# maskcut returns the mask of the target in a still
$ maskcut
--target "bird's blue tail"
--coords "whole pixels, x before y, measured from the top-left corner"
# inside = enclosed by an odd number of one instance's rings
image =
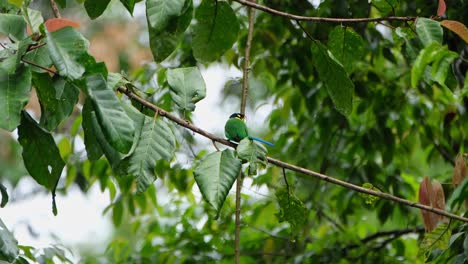
[[[259,138],[251,136],[249,136],[249,139],[254,140],[260,142],[269,146],[274,146],[274,144]]]

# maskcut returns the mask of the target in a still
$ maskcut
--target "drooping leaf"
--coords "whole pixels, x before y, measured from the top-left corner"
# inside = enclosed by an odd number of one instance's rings
[[[337,26],[330,32],[328,46],[330,50],[334,56],[343,66],[345,70],[348,74],[352,73],[356,64],[356,62],[360,60],[364,54],[364,42],[361,36],[355,32],[352,28],[347,27]]]
[[[192,111],[195,110],[195,103],[196,103],[206,97],[206,88],[204,80],[198,68],[196,67],[188,67],[190,68],[185,68],[169,69],[167,72],[167,80],[169,84],[171,92],[171,97],[180,109],[188,111]]]
[[[216,210],[218,214],[233,184],[240,172],[241,168],[241,161],[234,156],[234,151],[227,149],[220,152],[215,152],[208,155],[198,164],[194,170],[194,174],[196,182],[205,200]]]
[[[445,85],[445,81],[447,78],[448,73],[451,68],[452,63],[455,59],[459,57],[459,55],[458,54],[447,49],[444,51],[437,55],[432,66],[432,78],[441,85],[443,86]]]
[[[312,46],[312,50],[315,67],[321,80],[324,84],[337,110],[343,115],[347,116],[351,113],[353,101],[354,85],[347,75],[343,67],[330,55],[328,50],[320,42],[315,42]]]
[[[288,192],[287,188],[279,188],[275,193],[280,210],[275,214],[279,222],[287,221],[290,225],[293,233],[297,233],[300,229],[307,221],[308,211],[306,207],[302,201],[293,194]]]
[[[192,33],[192,47],[194,56],[198,61],[206,63],[216,60],[229,49],[230,49],[236,40],[239,29],[239,23],[235,13],[227,2],[223,1],[219,1],[203,0],[199,7],[197,8],[195,16],[198,23],[194,25]]]
[[[439,17],[444,15],[446,10],[446,5],[445,0],[439,0],[438,3],[437,16],[439,16]]]
[[[94,19],[100,16],[106,9],[110,1],[111,0],[85,0],[84,5],[86,11],[88,15],[91,19]]]
[[[54,130],[56,127],[72,113],[75,105],[78,101],[79,91],[75,86],[64,79],[58,76],[51,78],[49,74],[46,73],[42,74],[35,74],[33,79],[41,107],[41,114],[40,125],[50,131]]]
[[[121,222],[122,223],[124,207],[121,199],[120,199],[113,205],[112,218],[113,224],[116,226],[120,226]]]
[[[256,175],[259,168],[265,168],[267,164],[267,149],[261,144],[249,139],[250,138],[245,138],[240,141],[236,149],[237,154],[239,158],[245,161],[249,162],[248,175]]]
[[[453,172],[452,182],[455,187],[456,187],[466,178],[468,178],[468,168],[467,163],[465,160],[464,156],[460,154],[458,154],[455,160],[454,173]]]
[[[453,192],[447,202],[449,208],[453,209],[457,206],[461,204],[466,199],[468,199],[468,178],[464,178],[463,180],[457,187]]]
[[[439,23],[442,25],[442,26],[450,30],[462,38],[465,42],[465,43],[468,42],[468,30],[466,26],[462,23],[458,21],[448,20],[444,20]]]
[[[120,1],[125,7],[129,12],[132,16],[133,14],[133,12],[135,4],[135,0],[120,0]]]
[[[39,126],[27,113],[23,111],[22,116],[21,123],[18,129],[19,138],[18,139],[23,149],[22,154],[25,166],[32,177],[41,185],[45,187],[49,190],[54,190],[59,179],[65,164],[60,155],[59,150],[51,134]]]
[[[425,47],[426,47],[432,43],[432,42],[436,42],[440,44],[442,43],[443,31],[440,25],[440,22],[431,19],[425,18],[418,18],[416,22],[416,31],[419,37],[419,38]]]
[[[175,1],[161,0],[155,0],[151,1],[147,1],[147,10],[148,30],[150,41],[150,47],[155,61],[160,62],[166,59],[176,48],[179,42],[181,41],[183,34],[191,22],[193,14],[193,5],[192,0],[179,0]],[[167,10],[162,9],[159,12],[164,14],[160,17],[148,12],[161,5],[166,5],[172,7]]]
[[[0,14],[0,33],[5,35],[7,36],[16,42],[17,42],[26,38],[26,23],[23,18],[23,17],[19,15],[5,14]]]
[[[85,71],[85,67],[79,61],[81,57],[87,54],[89,43],[78,31],[70,27],[66,27],[53,32],[45,31],[48,49],[52,60],[60,75],[72,79],[79,79]]]
[[[382,15],[386,15],[391,12],[395,10],[395,8],[399,5],[400,1],[401,0],[372,0],[372,4],[380,11]]]
[[[169,161],[171,160],[174,154],[176,141],[173,133],[166,122],[140,114],[144,121],[139,140],[134,152],[128,159],[130,164],[128,168],[129,173],[137,180],[137,192],[144,192],[156,179],[155,171],[156,161],[163,159]]]
[[[29,95],[31,88],[31,73],[29,68],[22,66],[17,69],[15,73],[9,74],[0,69],[0,113],[2,113],[0,119],[0,127],[7,130],[12,131],[19,125],[21,117],[21,111],[27,103],[29,99]]]
[[[0,218],[0,261],[5,261],[9,263],[13,263],[15,259],[19,254],[18,242],[14,237],[12,233],[8,230],[6,226]]]
[[[112,89],[109,89],[104,78],[100,75],[93,75],[86,77],[86,81],[87,91],[93,103],[100,126],[105,137],[111,146],[121,153],[128,153],[133,144],[134,128],[133,121],[128,116],[120,104],[119,100]]]
[[[445,209],[445,195],[442,187],[440,183],[435,180],[431,183],[430,179],[425,176],[419,188],[419,203],[435,208],[443,210]],[[425,228],[428,231],[434,230],[441,221],[446,221],[445,217],[423,210],[421,210],[422,215]]]
[[[7,190],[5,186],[1,183],[0,184],[0,193],[2,197],[1,200],[0,204],[0,208],[3,208],[8,202],[9,198]]]

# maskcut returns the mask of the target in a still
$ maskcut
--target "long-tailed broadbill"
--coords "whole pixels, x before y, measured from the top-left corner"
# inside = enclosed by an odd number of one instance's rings
[[[248,132],[247,127],[245,123],[245,115],[240,113],[233,113],[229,118],[225,125],[225,135],[229,141],[239,142],[243,139],[247,137],[252,140],[254,140],[270,146],[274,146],[274,144],[259,138],[251,136],[248,135]]]

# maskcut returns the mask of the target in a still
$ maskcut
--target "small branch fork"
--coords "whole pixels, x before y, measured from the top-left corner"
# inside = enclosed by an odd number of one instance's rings
[[[335,18],[317,17],[313,17],[296,15],[284,12],[270,8],[266,6],[261,5],[254,2],[243,0],[232,0],[239,3],[242,5],[257,9],[274,15],[284,17],[292,20],[303,21],[323,22],[342,23],[367,23],[371,22],[392,21],[412,21],[416,20],[416,17],[400,17],[394,16],[374,18]]]

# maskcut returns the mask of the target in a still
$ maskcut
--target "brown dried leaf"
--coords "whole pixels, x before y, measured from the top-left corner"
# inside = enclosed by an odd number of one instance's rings
[[[48,20],[44,23],[44,24],[47,29],[49,32],[53,32],[67,26],[69,26],[77,28],[80,26],[79,23],[74,21],[62,18],[53,18]]]
[[[455,161],[454,173],[453,174],[452,180],[454,187],[458,186],[462,181],[465,178],[463,177],[467,177],[468,175],[465,175],[465,164],[463,156],[459,154],[456,158]]]
[[[438,8],[437,12],[437,16],[439,16],[439,17],[445,14],[446,9],[446,5],[444,0],[439,0]]]
[[[442,20],[440,24],[446,28],[452,31],[459,36],[466,42],[468,42],[468,30],[466,26],[462,23],[457,21],[451,20]]]
[[[425,177],[422,182],[419,189],[419,203],[429,206],[431,206],[430,194],[433,190],[432,191],[432,186],[428,177]],[[437,223],[435,218],[432,216],[433,214],[427,211],[423,210],[421,210],[423,221],[426,231],[429,231],[434,229]]]
[[[432,192],[434,196],[430,197],[432,206],[439,209],[444,210],[445,208],[445,198],[444,191],[442,187],[441,183],[436,180],[434,180],[432,184]],[[436,216],[438,221],[448,221],[448,219],[442,216],[434,214],[434,216]]]

